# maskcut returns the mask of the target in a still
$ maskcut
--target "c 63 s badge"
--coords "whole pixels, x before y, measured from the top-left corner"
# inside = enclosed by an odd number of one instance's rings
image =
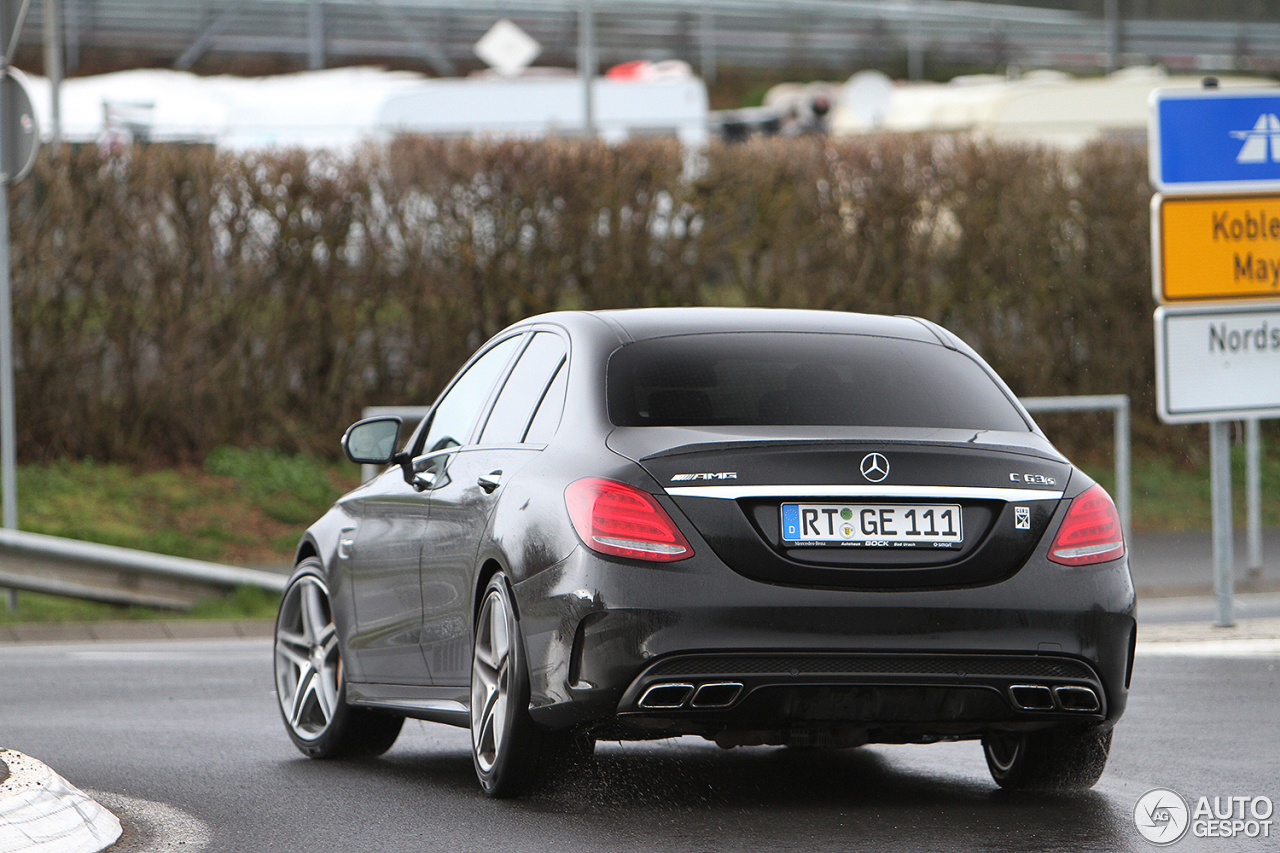
[[[683,473],[674,475],[671,479],[671,482],[693,481],[720,480],[736,480],[738,476],[736,472],[717,472],[713,473]]]

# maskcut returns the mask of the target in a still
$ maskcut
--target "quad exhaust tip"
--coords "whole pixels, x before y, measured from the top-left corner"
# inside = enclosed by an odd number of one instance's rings
[[[671,710],[687,707],[698,709],[726,708],[735,702],[743,690],[743,684],[738,682],[711,682],[698,685],[683,682],[675,683],[664,682],[653,685],[646,689],[637,702],[638,707],[645,710]]]
[[[651,686],[646,690],[637,703],[640,708],[651,710],[658,709],[674,709],[682,707],[694,693],[694,685],[686,683],[660,683]]]
[[[1101,704],[1097,693],[1091,687],[1076,685],[1064,685],[1052,687],[1045,685],[1010,685],[1009,690],[1010,699],[1016,708],[1029,711],[1051,711],[1057,709],[1066,711],[1091,713],[1101,710]]]
[[[703,684],[699,686],[691,702],[693,708],[723,708],[733,704],[741,693],[743,684],[735,682],[718,682]]]
[[[1072,711],[1095,712],[1100,709],[1100,703],[1097,695],[1090,687],[1076,686],[1059,686],[1054,689],[1054,694],[1059,704],[1063,709]]]

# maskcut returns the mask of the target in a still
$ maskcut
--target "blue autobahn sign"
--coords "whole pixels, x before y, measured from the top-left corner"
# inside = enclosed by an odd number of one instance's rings
[[[1160,190],[1174,192],[1269,192],[1280,191],[1280,89],[1223,90],[1219,89],[1162,89],[1154,91],[1151,101],[1150,164],[1152,181]]]

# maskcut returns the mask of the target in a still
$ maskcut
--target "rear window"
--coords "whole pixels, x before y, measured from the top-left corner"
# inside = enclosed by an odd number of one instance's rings
[[[950,428],[1029,432],[1028,424],[984,369],[968,355],[938,345],[909,340],[855,335],[783,333],[732,333],[682,336],[647,340],[620,348],[609,360],[607,379],[609,419],[617,426],[809,425]]]

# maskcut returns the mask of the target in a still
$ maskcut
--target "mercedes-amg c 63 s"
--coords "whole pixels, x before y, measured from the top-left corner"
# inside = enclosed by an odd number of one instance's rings
[[[507,797],[588,757],[597,739],[645,739],[699,735],[723,747],[767,745],[849,748],[864,744],[980,740],[994,781],[1013,788],[1088,787],[1100,776],[1127,696],[1135,640],[1134,595],[1119,517],[1107,493],[1056,451],[1004,383],[972,349],[942,327],[916,318],[757,309],[642,309],[548,314],[521,322],[496,335],[467,362],[410,436],[398,418],[374,418],[352,425],[342,444],[351,461],[386,469],[341,499],[304,534],[275,631],[275,680],[286,731],[301,752],[317,758],[380,754],[392,745],[406,716],[470,728],[476,775],[487,794]]]

